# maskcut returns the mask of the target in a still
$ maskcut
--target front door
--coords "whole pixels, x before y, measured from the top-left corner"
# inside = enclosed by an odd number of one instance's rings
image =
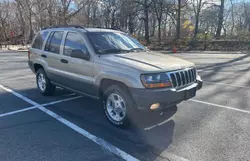
[[[96,97],[98,97],[97,92],[98,92],[97,87],[94,86],[93,75],[93,62],[90,58],[90,60],[86,60],[78,58],[74,58],[69,55],[71,55],[71,51],[75,49],[81,50],[84,52],[88,52],[86,47],[85,44],[84,38],[79,34],[77,32],[73,32],[69,31],[66,35],[66,36],[63,48],[63,53],[62,57],[63,61],[64,61],[68,63],[65,63],[65,68],[62,69],[66,72],[67,72],[67,77],[63,85],[72,89],[80,92],[84,94]]]

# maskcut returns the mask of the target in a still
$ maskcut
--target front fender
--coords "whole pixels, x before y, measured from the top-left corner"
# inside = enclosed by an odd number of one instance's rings
[[[128,87],[135,88],[143,88],[143,86],[140,79],[140,73],[132,69],[121,70],[123,69],[119,68],[108,67],[107,66],[102,68],[101,67],[96,71],[100,71],[95,74],[94,82],[96,86],[100,86],[102,79],[109,79],[123,83]],[[102,70],[99,70],[100,69]]]

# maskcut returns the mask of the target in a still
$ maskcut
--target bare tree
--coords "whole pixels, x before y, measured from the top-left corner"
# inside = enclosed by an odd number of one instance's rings
[[[160,45],[161,41],[161,26],[163,14],[164,10],[166,6],[165,3],[167,2],[164,0],[154,0],[153,3],[154,8],[156,16],[158,23],[158,42]]]
[[[221,35],[221,31],[223,26],[224,12],[224,4],[225,0],[221,0],[220,8],[218,18],[218,25],[216,33],[216,38],[219,38]]]
[[[181,24],[181,9],[187,5],[187,1],[189,0],[177,0],[177,10],[176,8],[177,15],[176,22],[177,20],[176,25],[176,40],[178,41],[180,38]]]
[[[1,29],[0,27],[0,32],[3,36],[2,40],[3,39],[6,39],[7,37],[8,22],[6,21],[8,21],[9,13],[9,2],[5,2],[1,4],[0,5],[0,25]]]
[[[234,14],[234,7],[233,0],[230,0],[231,4],[231,15],[232,21],[231,34],[233,34],[234,30],[235,23]]]
[[[203,0],[191,0],[195,16],[195,28],[194,33],[194,37],[195,39],[199,31],[199,22],[200,14],[203,4]]]
[[[153,1],[151,0],[135,0],[135,4],[136,2],[141,8],[142,6],[143,14],[143,18],[142,18],[144,21],[145,37],[146,43],[149,44],[150,44],[149,33],[149,10],[151,6]]]
[[[61,19],[63,24],[67,24],[67,21],[73,16],[80,12],[84,7],[86,2],[84,1],[76,2],[78,1],[68,0],[61,0],[59,12],[60,18]],[[73,5],[73,3],[76,4],[74,8],[75,8],[77,9],[70,10],[70,5]],[[87,0],[87,4],[89,1],[91,0]]]

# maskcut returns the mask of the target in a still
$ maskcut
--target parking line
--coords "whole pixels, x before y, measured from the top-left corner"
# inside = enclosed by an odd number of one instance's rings
[[[223,108],[232,110],[245,113],[250,114],[250,111],[246,110],[238,109],[233,107],[221,105],[207,102],[193,99],[190,99],[190,101],[191,101],[204,104],[209,105],[210,105]]]
[[[4,89],[4,90],[9,92],[23,100],[31,104],[52,117],[59,121],[70,128],[74,130],[80,134],[86,137],[92,141],[99,145],[103,148],[119,156],[125,160],[130,161],[139,161],[138,159],[125,152],[114,146],[108,142],[103,139],[99,138],[96,136],[81,128],[75,124],[67,120],[53,112],[49,110],[41,105],[30,99],[8,88],[0,84],[0,88]]]
[[[24,112],[30,110],[37,108],[37,106],[34,106],[30,107],[23,109],[10,112],[2,114],[0,114],[0,118],[3,117],[11,115],[18,113]],[[82,96],[76,96],[78,97],[74,97],[60,100],[48,103],[43,104],[40,106],[46,106],[53,105],[59,103],[61,103],[67,101],[74,100],[80,98],[82,98]]]
[[[48,103],[42,104],[40,105],[43,106],[47,106],[56,104],[68,101],[73,100],[84,97],[82,96],[75,96],[77,97],[68,98],[56,101]]]
[[[238,109],[233,107],[225,106],[217,104],[207,102],[193,99],[188,100],[191,101],[204,104],[209,105],[210,105],[223,108],[232,110],[245,113],[250,114],[250,111],[246,110]],[[161,126],[168,122],[170,119],[170,118],[160,123],[153,125],[149,127],[144,128],[145,131],[151,130],[156,127]]]
[[[38,107],[32,106],[34,107],[31,107],[23,109],[10,112],[2,114],[0,114],[0,117],[2,117],[15,114],[18,113],[24,112],[30,110],[37,108]]]
[[[220,85],[229,86],[241,88],[250,88],[250,87],[244,86],[234,85],[221,83],[217,83],[208,81],[203,81],[203,82],[211,84],[216,84]]]
[[[168,122],[170,120],[172,120],[170,118],[160,123],[153,125],[149,127],[144,128],[145,132],[146,131],[150,130],[158,126],[161,126]]]

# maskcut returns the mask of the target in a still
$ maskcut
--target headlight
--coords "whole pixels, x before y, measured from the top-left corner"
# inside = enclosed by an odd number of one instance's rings
[[[142,83],[143,84],[145,88],[161,88],[172,87],[172,84],[167,74],[168,73],[160,73],[156,74],[147,74],[141,75],[141,79]]]

